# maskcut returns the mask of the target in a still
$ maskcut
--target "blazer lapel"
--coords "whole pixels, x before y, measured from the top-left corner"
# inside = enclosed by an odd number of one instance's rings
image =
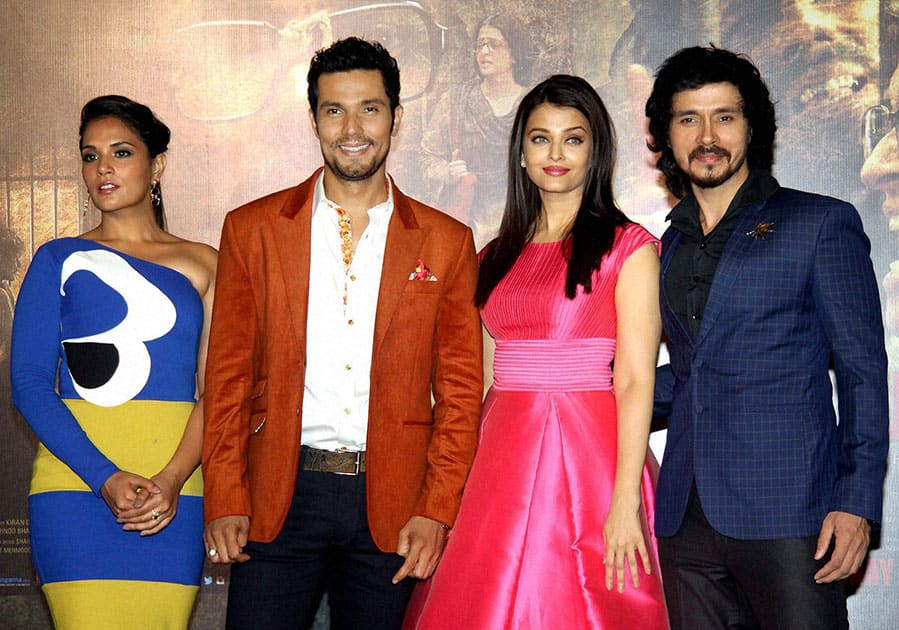
[[[736,281],[743,267],[744,254],[754,243],[754,239],[747,236],[754,226],[758,224],[759,218],[767,202],[760,201],[745,208],[738,219],[720,259],[715,272],[696,343],[698,347],[712,328],[724,308],[728,303]]]
[[[660,293],[660,304],[663,320],[671,324],[667,327],[669,338],[675,333],[679,333],[683,338],[684,342],[692,346],[693,340],[681,321],[671,307],[665,281],[666,275],[675,251],[681,239],[682,233],[670,227],[662,237],[662,247]]]
[[[308,179],[297,187],[294,194],[286,201],[273,221],[273,236],[281,269],[281,276],[287,296],[286,303],[290,312],[290,321],[299,340],[305,340],[307,320],[310,262],[310,248],[312,204],[314,185],[321,170],[320,168]],[[261,252],[261,256],[265,257],[265,252]]]
[[[427,231],[419,226],[409,199],[393,185],[394,211],[389,222],[376,315],[373,346],[373,357],[377,355],[400,299],[419,258]]]

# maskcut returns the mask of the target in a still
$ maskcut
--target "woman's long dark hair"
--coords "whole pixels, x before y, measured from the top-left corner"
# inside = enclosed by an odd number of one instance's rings
[[[88,125],[98,119],[112,117],[121,121],[141,138],[147,148],[151,160],[168,149],[171,134],[169,128],[157,118],[147,106],[123,96],[115,95],[105,95],[90,100],[82,107],[79,131],[79,144],[83,143],[83,135]],[[153,203],[154,214],[157,225],[163,229],[167,228],[162,197],[161,184],[157,182]]]
[[[497,238],[490,244],[482,259],[475,298],[478,307],[484,305],[495,287],[508,272],[534,234],[541,211],[541,200],[538,188],[529,178],[521,163],[527,121],[535,109],[542,104],[575,108],[587,119],[592,142],[590,161],[586,175],[582,199],[565,245],[568,262],[565,290],[566,298],[573,299],[580,284],[588,294],[592,289],[592,274],[599,268],[602,257],[612,248],[616,227],[628,223],[628,219],[615,203],[612,181],[616,155],[616,140],[612,121],[599,95],[583,78],[569,75],[554,75],[534,87],[520,103],[514,122],[508,156],[508,179],[506,205]]]

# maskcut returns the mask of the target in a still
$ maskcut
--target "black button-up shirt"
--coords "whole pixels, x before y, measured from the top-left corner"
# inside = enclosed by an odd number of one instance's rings
[[[766,172],[751,170],[747,179],[737,192],[722,219],[708,235],[704,234],[700,223],[698,202],[691,192],[671,210],[667,218],[671,221],[671,226],[683,234],[673,254],[664,279],[668,302],[693,339],[697,338],[715,271],[719,260],[742,209],[750,204],[768,199],[780,186],[776,179]]]

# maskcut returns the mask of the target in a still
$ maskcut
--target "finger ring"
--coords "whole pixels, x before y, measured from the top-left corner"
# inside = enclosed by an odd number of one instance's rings
[[[159,519],[160,517],[160,513],[157,508],[153,508],[151,511],[151,517],[154,521]]]
[[[217,550],[214,548],[210,548],[208,551],[208,556],[211,558],[213,558],[217,556]]]

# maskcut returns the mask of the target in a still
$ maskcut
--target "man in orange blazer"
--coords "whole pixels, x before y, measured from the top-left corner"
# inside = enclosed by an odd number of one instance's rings
[[[482,392],[481,329],[473,298],[478,268],[470,229],[451,218],[403,195],[386,175],[385,161],[403,114],[399,101],[399,72],[394,59],[380,45],[349,37],[315,54],[308,75],[310,118],[326,164],[303,183],[232,210],[224,222],[206,374],[204,453],[206,548],[212,562],[232,563],[227,628],[304,628],[310,626],[323,592],[328,594],[333,628],[398,629],[415,577],[426,578],[433,572],[456,513],[475,448]]]

